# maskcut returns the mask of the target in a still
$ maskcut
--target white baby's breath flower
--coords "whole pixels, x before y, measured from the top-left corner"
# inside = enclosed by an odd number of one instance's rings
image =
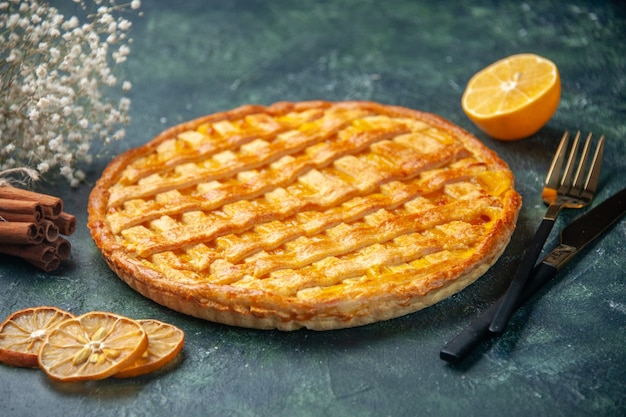
[[[71,179],[73,178],[72,173],[73,172],[72,168],[68,165],[63,165],[60,169],[60,174],[69,179]]]
[[[122,92],[130,90],[132,84],[126,80],[120,87],[110,65],[125,62],[130,51],[125,42],[131,42],[126,33],[132,25],[128,19],[114,16],[126,7],[136,10],[142,3],[136,0],[124,5],[117,5],[115,0],[91,0],[92,6],[87,5],[85,0],[72,0],[86,11],[96,9],[96,13],[87,15],[87,21],[83,23],[75,16],[66,19],[57,9],[40,0],[10,0],[0,2],[0,105],[0,171],[20,165],[29,165],[40,173],[58,173],[74,186],[84,179],[84,173],[76,164],[92,162],[90,142],[100,140],[106,144],[112,139],[122,139],[126,132],[118,126],[129,121],[130,100],[124,97],[113,100],[108,98],[107,92],[114,88]]]
[[[82,143],[78,145],[77,150],[77,155],[84,156],[86,156],[88,153],[90,149],[90,145],[87,143]]]
[[[60,52],[58,48],[52,47],[49,49],[50,59],[50,63],[54,64],[55,63],[59,60],[60,56]]]
[[[28,119],[34,122],[38,120],[40,115],[39,111],[35,109],[31,109],[28,113]]]
[[[48,149],[52,150],[51,151],[55,152],[59,149],[60,145],[60,142],[57,137],[54,139],[49,141],[48,144]]]
[[[15,144],[13,143],[9,143],[4,147],[3,152],[4,153],[8,155],[15,151]]]
[[[130,52],[130,48],[126,45],[121,45],[118,50],[119,54],[122,56],[128,56]]]
[[[20,15],[16,13],[9,16],[9,17],[6,21],[4,26],[8,29],[11,29],[15,27],[18,23],[20,19]]]
[[[115,86],[117,82],[117,79],[113,74],[109,74],[104,81],[108,86]]]
[[[25,84],[21,86],[20,90],[22,94],[26,95],[30,95],[34,93],[35,89],[33,85],[31,84]]]
[[[78,27],[79,23],[79,21],[77,17],[76,16],[72,16],[71,18],[65,21],[62,25],[62,29],[67,30],[65,31],[70,30],[75,28]]]
[[[40,162],[37,166],[37,170],[42,174],[44,174],[49,171],[50,167],[49,163],[46,161],[42,161],[44,162]]]
[[[38,64],[36,71],[35,70],[36,75],[40,78],[42,78],[46,77],[47,73],[47,71],[46,64],[40,64],[39,66]]]
[[[30,20],[26,17],[23,17],[18,20],[17,25],[23,29],[27,29],[28,28],[30,24]]]
[[[118,22],[118,26],[120,30],[125,31],[129,30],[132,24],[129,20],[123,19],[122,19]]]
[[[63,15],[59,14],[54,14],[51,18],[52,25],[57,26],[61,25],[63,23],[64,19]]]
[[[48,33],[50,37],[55,38],[60,36],[61,35],[60,31],[56,28],[50,28]]]

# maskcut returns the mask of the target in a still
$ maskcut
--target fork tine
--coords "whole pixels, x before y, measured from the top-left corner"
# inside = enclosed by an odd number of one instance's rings
[[[567,163],[556,194],[554,196],[554,189],[548,186],[553,183],[555,174],[559,172],[558,166],[562,165],[564,154],[562,147],[566,146],[567,133],[563,138],[553,161],[542,195],[545,202],[549,204],[548,209],[532,241],[528,247],[520,264],[489,326],[489,330],[493,333],[498,333],[503,330],[516,307],[525,285],[538,256],[555,222],[559,212],[563,207],[580,208],[588,204],[594,196],[599,177],[600,168],[604,145],[604,136],[601,137],[593,158],[582,195],[580,195],[580,182],[589,158],[589,151],[592,134],[588,135],[581,158],[576,158],[580,139],[580,131],[578,131],[568,157]],[[573,183],[571,182],[574,169],[576,169]],[[576,162],[577,168],[573,167]]]
[[[560,173],[562,168],[563,162],[565,158],[567,148],[569,140],[569,132],[565,131],[559,144],[552,161],[546,177],[545,184],[546,187],[556,190],[559,186]]]
[[[582,184],[584,174],[588,163],[588,159],[592,137],[592,133],[589,133],[585,142],[582,153],[579,159],[579,163],[574,178],[571,189],[570,194],[578,196],[581,194],[582,190],[583,182]]]
[[[590,200],[595,194],[596,190],[599,179],[605,140],[605,136],[603,134],[599,140],[592,160],[590,170],[585,182],[584,188],[581,197]]]
[[[575,135],[571,150],[570,151],[565,169],[559,185],[560,185],[558,192],[559,194],[563,194],[567,193],[570,188],[572,184],[572,176],[580,139],[580,130]]]

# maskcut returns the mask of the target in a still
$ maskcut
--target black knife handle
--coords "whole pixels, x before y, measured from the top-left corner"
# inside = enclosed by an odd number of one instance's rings
[[[462,360],[478,346],[482,342],[494,333],[489,332],[489,327],[499,308],[504,296],[503,296],[481,315],[476,319],[464,330],[447,344],[440,352],[440,358],[451,363],[456,363]],[[553,266],[542,262],[535,267],[515,307],[517,309],[546,283],[556,275],[557,269]]]
[[[489,330],[495,333],[499,333],[503,331],[510,318],[517,307],[519,300],[526,285],[527,281],[540,254],[546,240],[556,220],[549,218],[544,218],[537,230],[535,236],[527,249],[521,262],[503,298],[502,299],[490,325]]]

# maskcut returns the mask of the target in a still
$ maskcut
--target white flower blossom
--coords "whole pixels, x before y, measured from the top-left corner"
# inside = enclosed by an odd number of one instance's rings
[[[36,69],[35,71],[36,75],[40,78],[42,78],[46,77],[47,73],[47,69],[45,64],[40,64]]]
[[[9,18],[4,22],[4,26],[8,29],[11,29],[17,26],[18,22],[20,19],[20,15],[18,14],[13,14],[9,16]]]
[[[5,109],[0,115],[0,171],[20,166],[28,166],[40,173],[60,174],[74,187],[84,179],[84,172],[78,167],[78,163],[90,163],[93,158],[89,153],[91,141],[99,140],[105,143],[125,137],[125,131],[118,126],[129,121],[130,100],[125,97],[117,98],[118,102],[108,98],[107,91],[116,90],[123,92],[131,89],[131,82],[124,81],[119,89],[116,75],[112,71],[115,65],[126,61],[130,51],[125,42],[133,42],[126,33],[132,26],[129,20],[115,15],[127,7],[137,11],[141,4],[138,0],[119,6],[114,0],[91,0],[92,6],[86,4],[87,0],[72,0],[84,10],[96,10],[96,14],[89,14],[86,22],[82,23],[76,16],[66,18],[43,0],[0,1],[0,108]]]
[[[73,172],[72,168],[68,165],[63,165],[60,170],[61,175],[62,175],[70,180],[73,178]]]
[[[62,27],[65,31],[70,30],[75,28],[78,27],[79,23],[79,21],[77,17],[76,16],[72,16],[70,19],[64,22],[63,21]]]
[[[28,119],[33,122],[34,122],[38,121],[40,114],[38,110],[34,108],[32,109],[30,109],[28,113]]]
[[[125,31],[129,30],[132,24],[131,22],[125,19],[121,19],[118,24],[119,29],[123,31]]]
[[[49,163],[47,161],[43,161],[45,162],[42,162],[37,165],[37,170],[38,170],[40,174],[44,174],[49,171],[50,167]]]

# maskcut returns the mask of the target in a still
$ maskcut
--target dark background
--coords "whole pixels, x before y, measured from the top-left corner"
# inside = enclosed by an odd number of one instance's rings
[[[142,0],[143,17],[127,14],[133,23],[130,60],[118,69],[133,83],[131,117],[127,138],[108,147],[87,170],[87,182],[73,190],[60,180],[42,185],[42,190],[63,197],[67,211],[78,217],[71,258],[53,273],[43,273],[17,259],[0,255],[0,318],[26,306],[55,305],[78,314],[94,310],[110,311],[136,318],[155,318],[173,323],[186,331],[186,347],[173,364],[155,374],[133,379],[71,384],[53,383],[41,371],[0,366],[0,414],[11,416],[366,416],[622,416],[626,410],[626,291],[624,251],[626,221],[622,221],[561,272],[557,279],[515,315],[505,335],[480,347],[461,366],[450,366],[438,358],[439,349],[502,294],[545,210],[539,194],[551,158],[564,129],[606,134],[607,142],[600,188],[593,206],[626,185],[626,67],[626,12],[621,2],[573,1],[347,1],[194,1]],[[203,115],[249,103],[270,104],[277,101],[312,99],[339,100],[372,100],[436,113],[472,132],[509,162],[524,203],[512,242],[496,265],[468,289],[430,308],[401,318],[354,329],[326,332],[298,331],[290,333],[233,328],[188,317],[164,308],[132,291],[107,268],[86,229],[88,192],[110,159],[120,152],[146,142],[167,127]],[[497,142],[478,131],[461,112],[460,99],[468,79],[479,69],[500,58],[519,52],[533,52],[554,60],[561,72],[563,92],[559,109],[548,125],[532,137],[518,142]],[[570,210],[562,214],[545,248],[552,248],[558,240],[558,230],[582,212]],[[73,2],[57,0],[53,3],[69,15],[74,13]]]

